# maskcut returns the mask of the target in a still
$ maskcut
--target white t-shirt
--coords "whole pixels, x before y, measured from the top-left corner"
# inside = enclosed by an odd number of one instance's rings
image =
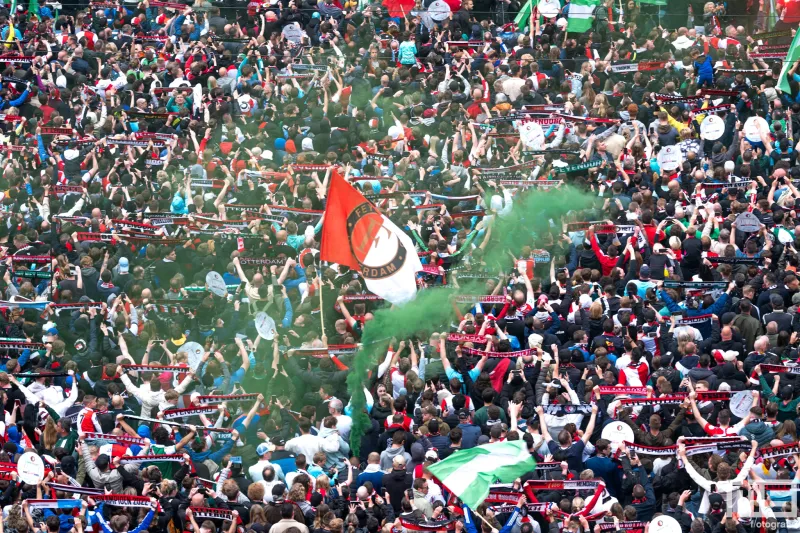
[[[401,373],[397,367],[391,368],[391,376],[393,391],[393,398],[395,399],[399,398],[400,394],[400,389],[406,389],[406,379],[405,375]],[[412,366],[410,371],[414,371],[419,376],[419,370],[417,366]]]

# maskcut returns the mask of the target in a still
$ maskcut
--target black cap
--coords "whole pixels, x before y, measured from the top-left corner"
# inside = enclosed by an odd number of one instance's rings
[[[458,418],[461,419],[468,419],[469,417],[469,411],[466,409],[460,409],[458,412]]]

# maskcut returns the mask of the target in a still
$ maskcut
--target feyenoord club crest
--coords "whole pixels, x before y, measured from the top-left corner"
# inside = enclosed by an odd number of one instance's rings
[[[351,211],[347,219],[347,229],[352,252],[361,267],[362,275],[369,279],[380,279],[388,277],[396,273],[404,264],[407,252],[398,239],[394,232],[384,226],[384,219],[369,202],[364,202]],[[379,245],[380,240],[386,240]]]

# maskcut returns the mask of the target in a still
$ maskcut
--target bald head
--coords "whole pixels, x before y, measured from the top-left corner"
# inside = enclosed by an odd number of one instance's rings
[[[757,352],[765,352],[769,346],[769,339],[765,336],[761,336],[754,342],[754,347]]]

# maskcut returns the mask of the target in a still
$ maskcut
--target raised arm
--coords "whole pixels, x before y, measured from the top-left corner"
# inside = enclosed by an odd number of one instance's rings
[[[250,283],[242,268],[240,262],[239,257],[234,257],[233,262],[240,280],[246,283]]]
[[[701,427],[705,430],[706,426],[708,425],[708,421],[704,418],[698,408],[696,401],[696,392],[691,392],[689,396],[690,403],[695,419]]]
[[[581,440],[586,444],[587,444],[593,433],[595,428],[596,420],[598,409],[597,404],[592,404],[592,413],[588,424],[583,436]]]

